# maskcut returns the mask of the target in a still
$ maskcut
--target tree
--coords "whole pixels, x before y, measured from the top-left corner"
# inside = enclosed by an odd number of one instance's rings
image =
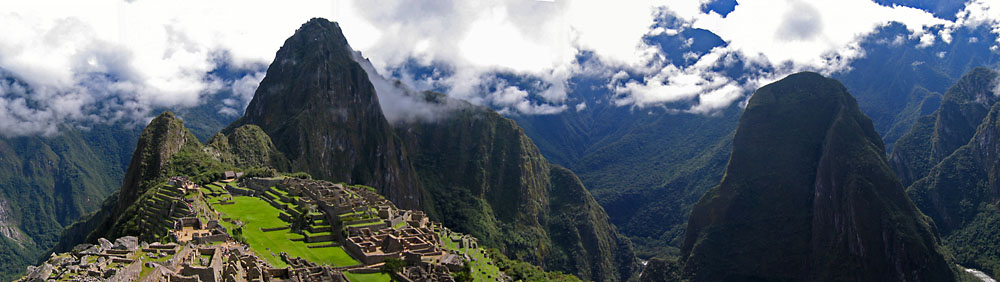
[[[461,271],[453,274],[453,277],[456,282],[470,282],[474,281],[474,278],[471,273],[471,267],[468,262],[466,262]]]
[[[402,270],[406,263],[400,259],[396,258],[388,258],[384,260],[383,265],[379,267],[380,272],[386,274],[398,273]]]

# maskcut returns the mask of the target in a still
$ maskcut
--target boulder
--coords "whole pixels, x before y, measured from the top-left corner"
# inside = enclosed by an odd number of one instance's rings
[[[85,244],[79,244],[75,246],[74,247],[71,252],[76,255],[82,254],[85,251],[95,246],[93,244],[89,244],[83,243]]]
[[[53,267],[47,263],[37,267],[33,266],[29,266],[26,272],[26,277],[21,281],[29,281],[33,282],[38,281],[45,281],[53,271]]]
[[[114,244],[113,249],[119,250],[123,250],[134,251],[138,249],[139,245],[138,238],[134,236],[127,236],[116,239]]]
[[[101,248],[101,250],[108,250],[112,249],[113,245],[108,239],[103,238],[99,238],[98,241],[99,244]]]

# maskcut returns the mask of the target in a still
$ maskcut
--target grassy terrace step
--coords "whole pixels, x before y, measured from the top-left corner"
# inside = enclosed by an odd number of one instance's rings
[[[312,237],[328,235],[332,235],[333,233],[329,231],[313,232],[312,232],[308,230],[302,230],[303,233],[308,236]]]
[[[274,191],[276,195],[278,195],[288,197],[289,195],[290,194],[286,191],[281,189],[279,189],[276,187],[272,187],[268,190],[270,191]]]
[[[345,225],[345,227],[359,227],[375,225],[384,223],[384,221],[371,221],[373,222],[369,222],[357,223]]]
[[[177,198],[172,196],[161,193],[158,192],[152,195],[152,197],[148,198],[151,200],[167,202],[171,202],[177,199]]]
[[[313,230],[328,230],[333,227],[330,225],[310,225],[309,228],[311,228]]]
[[[354,282],[374,282],[391,281],[390,275],[381,273],[363,274],[359,274],[344,272],[344,274],[349,281]],[[475,281],[481,281],[480,279]]]
[[[163,208],[155,206],[149,206],[144,208],[141,212],[147,214],[153,214],[160,215],[165,214],[168,208]]]
[[[158,189],[158,193],[163,194],[174,197],[178,197],[182,195],[181,194],[180,191],[176,188],[166,187],[162,187]]]

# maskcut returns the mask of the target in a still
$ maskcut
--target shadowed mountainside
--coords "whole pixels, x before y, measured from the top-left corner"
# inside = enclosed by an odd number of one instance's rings
[[[933,222],[921,213],[905,193],[902,186],[889,167],[882,142],[871,122],[859,109],[854,99],[838,81],[813,73],[798,73],[759,89],[750,100],[740,122],[733,143],[733,153],[721,184],[704,195],[693,208],[682,250],[683,276],[693,281],[954,281],[956,276],[935,232]]]

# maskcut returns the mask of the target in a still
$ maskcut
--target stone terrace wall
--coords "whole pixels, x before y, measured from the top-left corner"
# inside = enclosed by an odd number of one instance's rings
[[[142,263],[141,260],[133,263],[125,267],[120,270],[113,276],[104,281],[111,282],[129,282],[138,280],[141,272],[141,267]]]

